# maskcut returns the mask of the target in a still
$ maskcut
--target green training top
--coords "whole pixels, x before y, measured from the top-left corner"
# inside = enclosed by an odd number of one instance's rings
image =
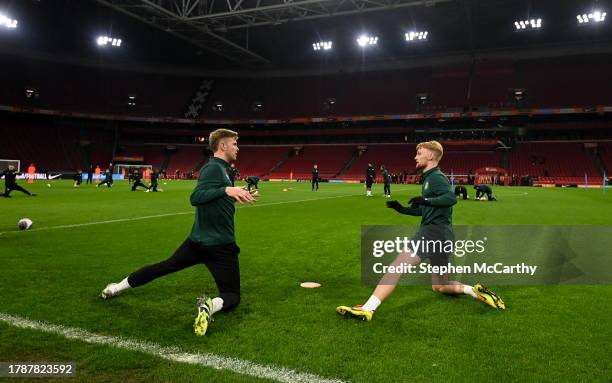
[[[226,195],[225,188],[231,185],[231,181],[227,173],[228,162],[214,156],[202,169],[197,184],[190,197],[191,205],[196,207],[195,220],[189,238],[193,241],[205,246],[221,245],[235,242],[234,227],[234,216],[235,210],[234,199]]]
[[[421,225],[452,225],[452,206],[457,202],[456,197],[451,189],[449,181],[445,174],[437,167],[435,167],[423,173],[422,195],[430,204],[430,206],[419,205],[419,207],[407,209],[406,214],[417,216],[422,216]]]

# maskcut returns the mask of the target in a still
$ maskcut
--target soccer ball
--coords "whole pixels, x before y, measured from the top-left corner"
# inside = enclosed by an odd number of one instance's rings
[[[27,230],[31,228],[33,224],[32,220],[31,220],[28,218],[22,218],[18,223],[18,228],[21,230]]]
[[[51,184],[49,184],[45,185],[49,188],[51,187]]]

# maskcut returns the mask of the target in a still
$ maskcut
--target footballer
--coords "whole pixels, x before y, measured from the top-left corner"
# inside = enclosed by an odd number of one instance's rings
[[[452,227],[452,206],[457,203],[456,197],[452,191],[449,181],[445,174],[439,169],[438,164],[443,155],[443,146],[436,141],[418,143],[415,159],[417,169],[421,170],[423,179],[422,196],[415,197],[410,200],[411,207],[404,207],[397,201],[387,201],[387,206],[402,214],[414,216],[421,216],[421,223],[415,239],[420,239],[441,241],[455,239]],[[465,285],[459,282],[448,280],[448,274],[431,274],[432,291],[450,295],[468,295],[498,309],[505,309],[505,304],[501,298],[480,283],[473,286]],[[350,306],[338,306],[335,311],[341,315],[368,321],[372,320],[374,314],[383,301],[392,294],[402,274],[388,273],[381,280],[370,297],[363,305]],[[416,265],[423,261],[428,259],[432,266],[448,264],[450,254],[442,251],[429,253],[401,252],[393,262],[393,265],[407,264]]]
[[[204,264],[213,276],[219,291],[219,296],[212,298],[203,294],[197,301],[197,313],[194,325],[195,335],[205,335],[214,314],[219,311],[231,310],[240,303],[240,279],[238,255],[241,251],[235,241],[234,227],[235,201],[242,203],[253,203],[255,199],[249,192],[239,187],[232,187],[227,171],[229,164],[237,159],[238,149],[236,132],[226,129],[217,129],[209,135],[209,144],[214,155],[202,169],[197,184],[190,197],[191,205],[195,207],[195,220],[190,234],[178,248],[171,257],[161,262],[144,267],[132,273],[118,283],[111,283],[105,287],[101,294],[102,299],[108,299],[116,296],[128,289],[144,285],[158,278],[198,264]]]

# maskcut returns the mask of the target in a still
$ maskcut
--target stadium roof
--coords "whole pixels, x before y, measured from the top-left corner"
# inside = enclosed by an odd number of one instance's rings
[[[536,56],[612,52],[612,20],[596,25],[578,25],[576,15],[598,9],[609,11],[610,2],[573,0],[259,0],[26,0],[11,0],[0,10],[19,21],[19,28],[8,33],[0,33],[0,54],[40,54],[82,58],[112,63],[133,62],[205,69],[276,73],[306,70],[323,73],[332,70],[363,70],[405,66],[457,57],[461,58],[496,56],[518,57],[522,54]],[[97,35],[106,35],[123,39],[120,49],[104,50],[95,45]],[[515,20],[528,20],[534,18],[542,18],[542,29],[517,32],[514,25]],[[360,49],[355,41],[362,32],[378,37],[378,44],[370,49]],[[407,42],[403,36],[409,31],[428,31],[427,40]],[[333,41],[333,50],[312,50],[313,42]]]

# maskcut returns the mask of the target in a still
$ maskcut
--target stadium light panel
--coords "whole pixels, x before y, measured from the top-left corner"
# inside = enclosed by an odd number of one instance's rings
[[[97,45],[100,46],[105,46],[110,45],[116,47],[120,47],[122,42],[122,40],[121,39],[105,36],[98,36],[96,40]]]
[[[599,23],[605,21],[605,19],[607,14],[608,13],[599,11],[595,11],[591,13],[586,13],[577,15],[577,19],[579,24]]]
[[[406,41],[410,42],[411,41],[423,41],[427,40],[428,32],[429,31],[410,31],[412,32],[405,33],[405,37]]]
[[[378,39],[379,38],[375,36],[361,35],[357,40],[358,45],[361,47],[365,47],[370,46],[377,45]]]
[[[333,46],[333,43],[330,41],[321,41],[323,42],[319,42],[313,43],[313,48],[315,51],[324,50],[324,51],[331,50]]]
[[[542,24],[542,19],[540,18],[531,18],[533,19],[525,20],[518,20],[514,22],[514,24],[516,31],[532,30],[539,29],[541,28]]]
[[[9,29],[13,29],[17,28],[18,22],[16,19],[12,19],[2,14],[0,14],[0,26]]]

